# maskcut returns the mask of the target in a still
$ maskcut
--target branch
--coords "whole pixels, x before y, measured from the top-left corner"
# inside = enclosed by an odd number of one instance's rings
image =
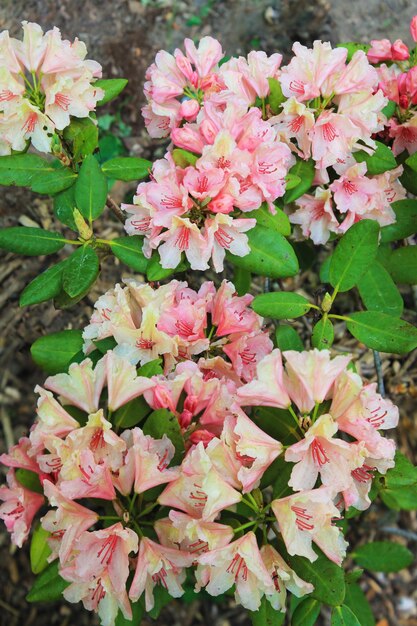
[[[117,219],[123,224],[125,223],[125,218],[123,213],[120,208],[114,200],[109,196],[107,196],[106,206],[110,209]]]

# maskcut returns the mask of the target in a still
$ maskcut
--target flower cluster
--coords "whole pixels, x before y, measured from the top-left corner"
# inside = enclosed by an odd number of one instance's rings
[[[397,426],[398,409],[376,392],[375,384],[364,384],[360,376],[348,368],[351,356],[331,356],[330,351],[282,352],[265,343],[259,352],[254,344],[262,338],[261,320],[247,308],[248,301],[233,294],[233,286],[225,281],[217,293],[210,284],[196,292],[177,282],[157,289],[131,283],[101,297],[85,335],[91,358],[71,365],[68,372],[49,377],[39,392],[37,418],[29,434],[0,459],[8,467],[7,486],[0,488],[0,515],[18,546],[27,539],[34,515],[46,505],[48,509],[41,519],[50,549],[49,561],[58,560],[60,575],[68,584],[63,597],[98,612],[104,626],[113,626],[119,610],[131,620],[131,602],[143,601],[148,611],[154,606],[153,587],[161,584],[174,598],[183,595],[187,568],[194,568],[197,591],[204,587],[214,597],[235,586],[236,601],[256,612],[264,595],[276,610],[285,611],[286,589],[298,596],[313,592],[313,585],[301,579],[288,563],[292,554],[316,561],[315,544],[334,562],[340,564],[348,546],[335,522],[346,508],[366,509],[370,505],[369,491],[375,472],[385,473],[393,464],[395,445],[379,431]],[[142,364],[161,354],[165,361],[165,372],[146,377],[143,365],[138,371],[125,355]],[[97,359],[90,342],[114,336],[119,346]],[[146,324],[153,327],[156,351],[135,346]],[[271,481],[279,480],[286,464],[290,464],[290,478],[279,498],[272,495]],[[39,477],[39,494],[21,482],[22,471]],[[279,463],[275,476],[267,481],[265,471]],[[279,548],[274,535],[282,537],[284,547]],[[192,359],[203,349],[209,356]],[[255,343],[243,343],[252,335]]]
[[[367,54],[370,62],[377,65],[379,87],[390,101],[396,105],[394,114],[388,121],[386,134],[392,142],[392,150],[395,156],[407,151],[410,155],[417,151],[417,47],[410,51],[407,45],[399,39],[392,43],[387,39],[370,41],[372,45]],[[413,40],[417,43],[417,15],[411,22],[410,29]]]
[[[44,34],[40,26],[35,23],[23,22],[23,41],[10,38],[8,31],[0,32],[0,155],[10,154],[12,150],[22,152],[26,147],[29,140],[38,151],[51,152],[53,136],[56,130],[61,131],[70,124],[70,115],[81,118],[88,117],[104,94],[102,90],[94,86],[94,81],[101,76],[101,67],[97,62],[85,59],[87,51],[85,44],[77,39],[73,42],[62,40],[60,30],[55,27]]]

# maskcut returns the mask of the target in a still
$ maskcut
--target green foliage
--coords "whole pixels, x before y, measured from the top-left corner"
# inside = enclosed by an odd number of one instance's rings
[[[20,226],[22,227],[13,227],[0,229],[0,248],[16,253],[28,256],[48,255],[58,251],[65,245],[66,241],[59,233],[38,228]]]
[[[251,252],[244,257],[240,257],[227,253],[227,257],[231,263],[238,267],[245,269],[256,274],[268,276],[272,278],[287,277],[295,275],[298,270],[298,261],[293,248],[283,235],[258,225],[252,229],[247,233]]]
[[[189,166],[193,166],[194,167],[199,157],[199,156],[189,151],[179,148],[174,148],[172,152],[172,157],[176,165],[182,168],[185,168]]]
[[[146,421],[143,427],[143,434],[150,435],[156,439],[161,439],[165,433],[175,446],[175,454],[172,463],[173,465],[180,463],[183,457],[184,451],[184,441],[177,417],[172,413],[166,409],[158,409],[160,410],[153,411]]]
[[[307,193],[311,186],[315,175],[315,168],[313,159],[307,161],[297,158],[297,162],[289,171],[289,173],[300,178],[300,183],[295,187],[286,191],[282,200],[284,204],[288,204],[294,201],[306,193]]]
[[[280,111],[282,103],[286,100],[285,96],[283,94],[280,82],[276,79],[272,78],[268,78],[269,87],[270,89],[268,97],[268,103],[273,114],[278,114]]]
[[[313,329],[312,338],[312,347],[321,350],[328,349],[332,346],[334,339],[334,328],[331,320],[326,317],[322,317],[315,325]]]
[[[276,213],[272,214],[266,204],[262,204],[260,208],[253,211],[247,212],[245,214],[245,218],[254,218],[257,220],[257,224],[259,225],[277,232],[287,237],[291,234],[291,226],[287,215],[280,208],[276,207]]]
[[[261,294],[255,297],[251,305],[255,312],[262,316],[277,319],[286,319],[299,317],[306,314],[310,310],[311,305],[305,297],[293,292],[285,292],[281,291]]]
[[[26,597],[28,602],[52,602],[62,598],[62,592],[68,587],[70,583],[63,580],[58,572],[58,562],[54,561],[37,577],[31,589]]]
[[[60,221],[71,229],[77,232],[77,227],[74,220],[74,209],[76,208],[75,193],[75,185],[74,185],[54,196],[54,202],[53,209],[56,216]]]
[[[373,311],[380,311],[390,315],[400,317],[403,311],[404,304],[401,296],[397,288],[388,271],[378,262],[374,261],[366,273],[362,276],[357,285],[363,303],[368,310]]]
[[[29,187],[35,192],[43,194],[55,194],[71,186],[77,178],[77,174],[68,168],[61,165],[61,163],[56,159],[48,161],[35,154],[18,154],[20,155],[4,156],[0,156],[0,185],[14,185],[18,186]]]
[[[47,540],[49,536],[49,532],[43,529],[40,524],[33,530],[30,548],[30,559],[31,569],[34,574],[39,574],[49,565],[47,560],[51,553],[51,550],[48,544]]]
[[[233,283],[239,296],[242,296],[249,292],[251,285],[251,281],[252,277],[250,272],[246,270],[242,269],[238,267],[234,267]]]
[[[387,268],[393,279],[396,283],[410,284],[412,285],[417,284],[417,245],[412,245],[394,250],[387,264]]]
[[[43,488],[39,478],[39,475],[33,471],[21,468],[18,468],[15,472],[15,476],[17,480],[22,486],[31,491],[38,493],[43,494]]]
[[[127,237],[125,236],[114,239],[109,242],[113,254],[120,260],[135,271],[145,274],[148,266],[148,259],[145,258],[142,251],[143,238],[137,235]]]
[[[261,604],[257,612],[249,611],[249,613],[253,626],[280,626],[284,624],[285,618],[285,612],[280,612],[274,609],[271,605],[269,601],[263,596],[261,602]]]
[[[290,350],[303,351],[304,347],[303,342],[294,328],[288,325],[280,324],[276,331],[276,339],[277,347],[282,351]]]
[[[87,245],[83,245],[78,248],[69,258],[65,263],[62,274],[62,286],[66,293],[72,298],[74,298],[85,293],[96,280],[99,272],[99,260],[97,254],[91,246]]]
[[[148,160],[136,157],[116,157],[105,162],[102,166],[102,172],[109,178],[125,181],[136,181],[147,177],[152,166],[152,163]]]
[[[361,220],[351,227],[340,240],[332,256],[329,269],[329,279],[332,286],[341,292],[347,291],[354,287],[369,268],[376,256],[378,248],[378,243],[379,227],[376,221],[370,220]]]
[[[62,276],[65,265],[67,261],[63,261],[50,267],[29,283],[20,295],[19,304],[22,307],[40,303],[48,300],[54,297],[60,293],[62,286]]]
[[[321,604],[315,598],[307,597],[300,602],[297,606],[292,616],[291,622],[292,626],[314,626],[318,617],[320,613],[321,608]]]
[[[406,353],[417,347],[417,329],[406,321],[391,316],[377,311],[365,311],[350,314],[347,326],[350,333],[357,339],[369,348],[383,352],[389,352],[401,354]]]
[[[66,127],[63,134],[65,142],[70,149],[75,161],[79,162],[88,155],[94,153],[98,147],[98,126],[91,118],[87,117],[88,118],[71,118],[71,122],[70,125]]]
[[[399,571],[411,565],[414,559],[413,554],[404,546],[398,543],[387,541],[377,541],[362,545],[354,550],[351,555],[354,560],[362,567],[373,571],[389,573]]]
[[[366,151],[362,150],[352,153],[356,161],[360,163],[365,162],[367,166],[367,174],[371,176],[381,174],[397,167],[397,163],[391,149],[387,146],[376,140],[376,149],[370,156]]]
[[[307,558],[292,555],[289,559],[290,565],[302,579],[313,584],[315,588],[310,597],[331,606],[338,606],[344,601],[345,593],[345,581],[343,569],[328,559],[322,552],[313,564]]]
[[[112,100],[116,97],[123,91],[127,84],[129,80],[121,78],[116,79],[99,79],[93,84],[104,91],[104,95],[102,99],[96,104],[103,105]]]
[[[67,371],[70,364],[76,355],[82,350],[83,342],[81,330],[66,330],[40,337],[31,345],[31,355],[36,364],[42,368],[47,374],[55,374]]]
[[[151,413],[151,409],[143,397],[138,397],[127,403],[115,411],[112,417],[112,422],[119,428],[131,428],[141,422]]]
[[[365,44],[354,42],[346,42],[344,43],[340,43],[335,47],[339,47],[346,48],[348,52],[346,59],[348,63],[352,58],[355,53],[360,50],[366,53],[370,48],[371,47],[369,44]]]
[[[417,509],[417,469],[401,452],[397,451],[395,457],[395,466],[388,470],[384,477],[384,483],[381,487],[379,493],[384,503],[390,508],[396,510],[413,510]]]
[[[83,161],[75,187],[75,198],[77,207],[84,218],[91,222],[99,217],[103,211],[106,203],[108,187],[107,180],[94,156],[88,155]]]
[[[175,273],[178,273],[186,270],[190,266],[186,260],[182,260],[179,265],[175,268],[164,268],[161,266],[159,253],[155,250],[150,260],[149,258],[146,272],[148,281],[155,282],[163,280]]]
[[[369,603],[364,593],[358,584],[354,581],[350,582],[346,581],[346,593],[344,601],[344,605],[349,608],[359,621],[361,626],[375,626],[375,620]]]
[[[345,605],[341,605],[333,608],[331,615],[331,626],[362,626],[355,614],[351,610],[350,608]]]
[[[116,618],[115,626],[140,626],[145,611],[140,601],[131,604],[132,612],[132,620],[125,618],[120,610]]]
[[[289,445],[298,441],[301,437],[299,430],[296,425],[293,417],[289,411],[273,407],[266,407],[255,407],[252,419],[261,429],[271,436],[279,441],[284,445]]]
[[[417,200],[408,199],[404,199],[395,202],[391,205],[396,215],[396,223],[381,228],[381,242],[384,243],[400,240],[408,237],[417,232]]]

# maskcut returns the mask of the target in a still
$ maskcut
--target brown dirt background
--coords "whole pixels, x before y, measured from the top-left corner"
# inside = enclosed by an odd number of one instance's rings
[[[310,45],[314,39],[337,41],[367,41],[371,38],[401,38],[411,44],[408,25],[417,8],[416,0],[318,0],[310,2],[303,0],[266,1],[262,0],[60,0],[0,0],[0,30],[9,29],[12,35],[20,37],[20,23],[23,19],[40,23],[45,31],[56,24],[70,40],[76,36],[86,42],[90,57],[102,63],[105,77],[126,77],[130,82],[122,97],[102,113],[119,111],[124,122],[132,127],[131,135],[123,140],[131,154],[152,158],[163,154],[163,146],[151,141],[144,132],[140,111],[143,100],[142,89],[145,71],[160,47],[171,50],[180,45],[184,37],[198,38],[210,34],[221,41],[227,54],[245,54],[253,48],[288,53],[294,39]],[[0,278],[0,452],[26,432],[33,419],[35,402],[33,387],[45,377],[31,361],[29,347],[41,334],[68,328],[78,328],[86,323],[96,298],[128,272],[110,260],[104,262],[100,278],[92,292],[74,310],[56,311],[50,303],[24,309],[18,307],[18,295],[26,284],[50,264],[48,257],[30,259],[1,253]],[[28,562],[28,549],[14,550],[2,525],[0,531],[0,626],[97,626],[98,620],[79,605],[59,604],[35,606],[26,604],[25,597],[33,579]],[[378,626],[417,626],[416,565],[408,570],[389,575],[363,575],[362,583],[376,615]],[[382,354],[383,371],[388,393],[400,405],[402,422],[398,434],[400,448],[416,463],[417,438],[416,433],[417,351],[401,359]],[[398,514],[376,506],[353,526],[350,536],[351,545],[375,539],[394,539],[407,544],[415,553],[417,544],[417,521],[415,512]],[[159,626],[198,626],[246,626],[250,623],[245,613],[231,602],[225,607],[206,601],[187,605],[175,601],[162,613],[158,621]],[[43,197],[17,188],[0,188],[0,227],[35,223],[46,228],[53,227],[54,221],[49,202]],[[372,354],[346,339],[341,328],[337,332],[339,349],[354,349],[361,364],[362,373],[371,380],[376,379]],[[312,293],[318,286],[314,277],[305,271],[289,286]],[[416,295],[409,289],[404,291],[407,319],[416,322]],[[120,231],[120,225],[106,214],[98,225],[103,235]],[[129,185],[119,184],[112,189],[112,196],[119,202],[130,189]],[[297,328],[307,335],[309,324],[307,320]],[[328,615],[323,615],[319,623],[329,624]],[[346,311],[352,305],[346,300]]]

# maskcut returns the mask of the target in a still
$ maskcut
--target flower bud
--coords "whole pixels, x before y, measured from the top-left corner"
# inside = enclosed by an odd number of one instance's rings
[[[91,227],[87,224],[85,220],[77,208],[73,208],[73,216],[75,224],[80,235],[82,239],[86,240],[90,240],[93,234]]]
[[[327,313],[330,311],[332,303],[332,300],[330,295],[327,291],[323,299],[321,306],[323,312]]]
[[[411,35],[414,41],[417,42],[417,15],[415,15],[412,19],[410,25],[410,27]]]

